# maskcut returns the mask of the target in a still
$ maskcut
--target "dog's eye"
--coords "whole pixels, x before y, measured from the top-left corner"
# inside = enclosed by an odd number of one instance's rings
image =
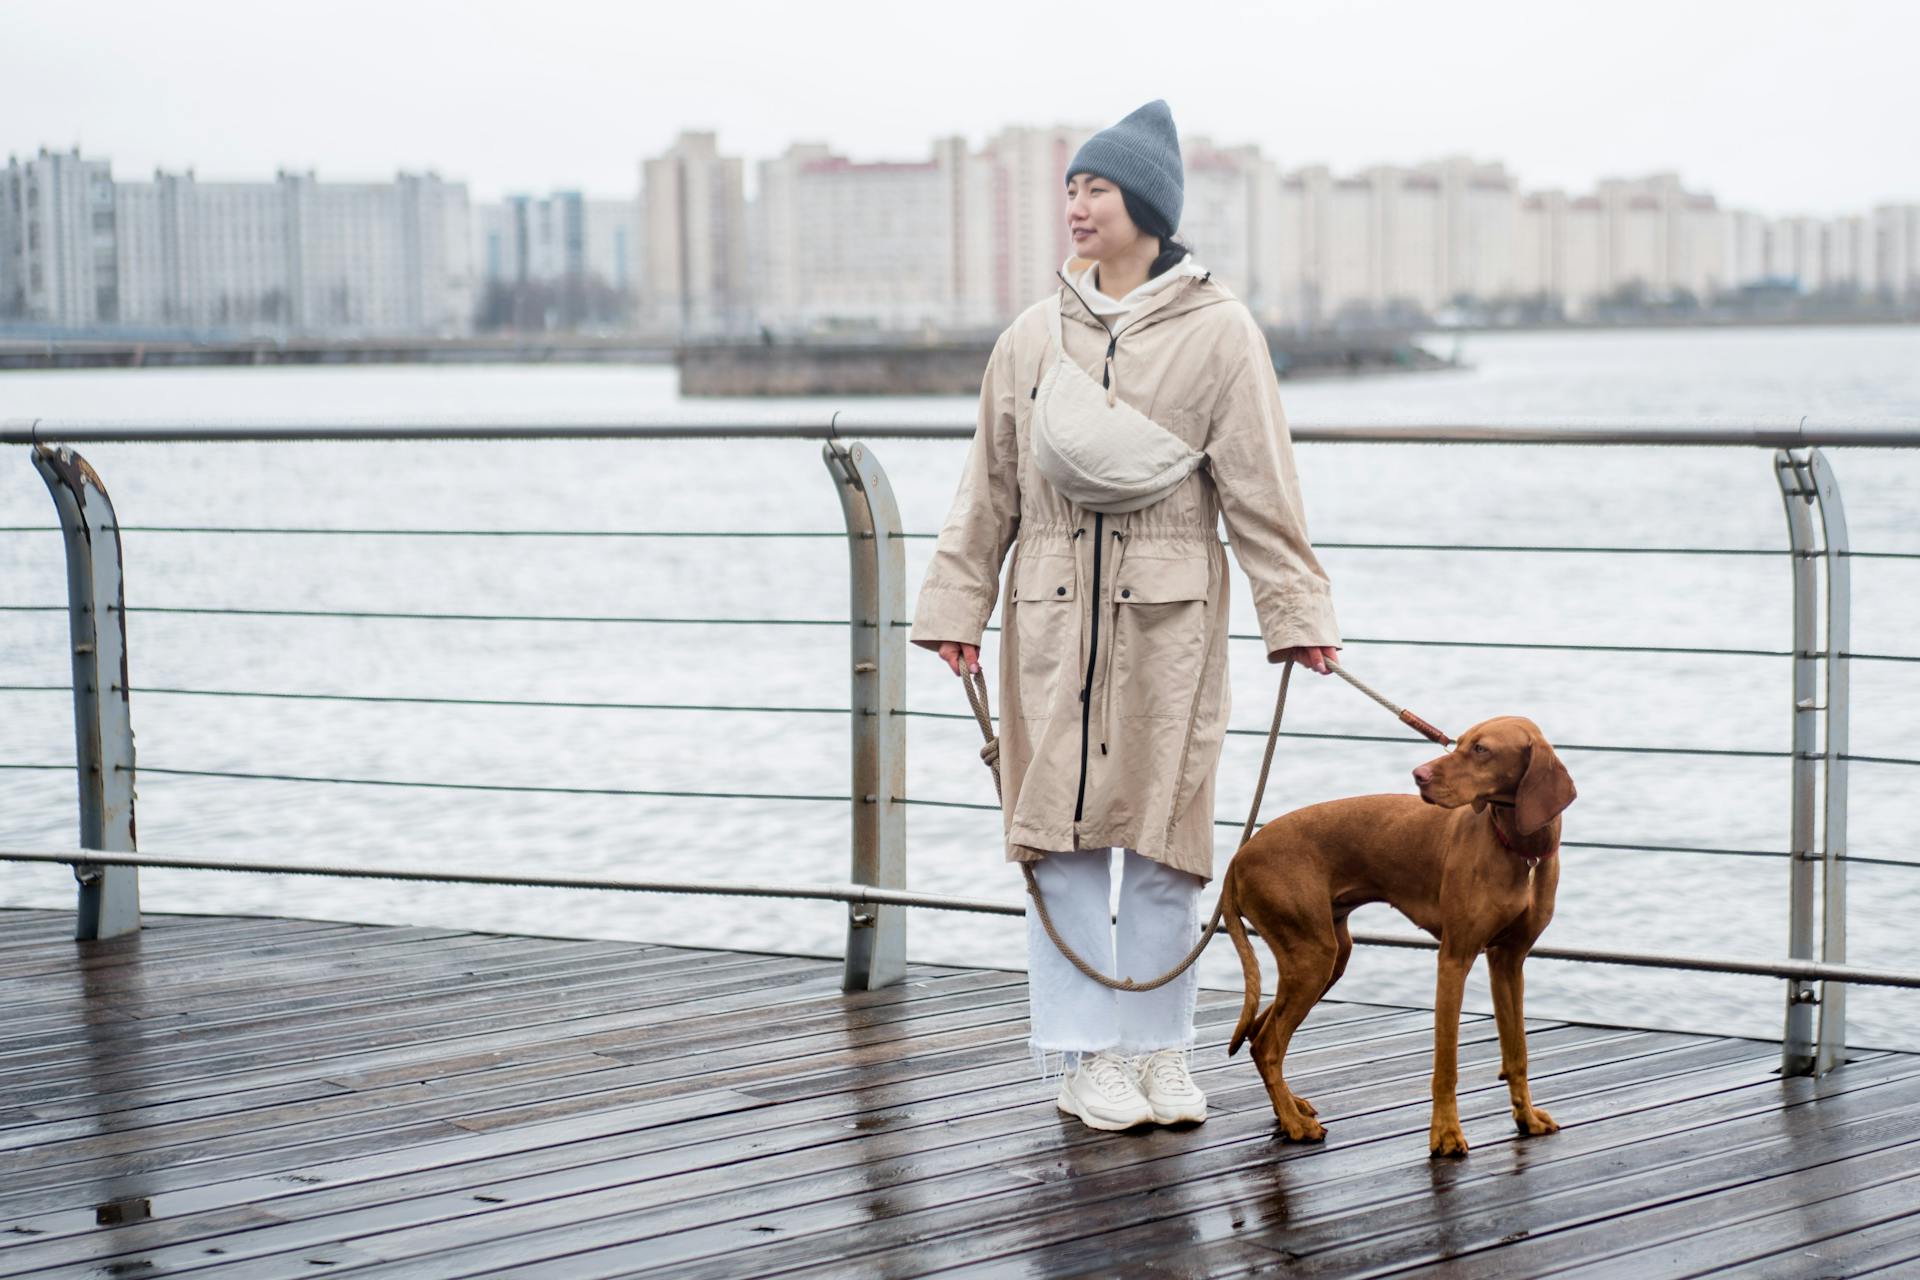
[[[1489,754],[1487,748],[1482,743],[1475,743],[1472,748],[1473,753],[1477,755],[1484,755]]]

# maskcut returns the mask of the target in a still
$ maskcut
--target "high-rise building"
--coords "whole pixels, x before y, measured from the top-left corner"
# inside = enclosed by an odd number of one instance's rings
[[[1523,244],[1518,236],[1519,196],[1514,181],[1498,166],[1455,158],[1415,168],[1377,165],[1351,177],[1336,177],[1323,166],[1311,166],[1258,185],[1274,189],[1269,229],[1252,233],[1272,237],[1272,247],[1258,256],[1251,273],[1260,303],[1253,308],[1265,321],[1310,325],[1432,313],[1458,297],[1511,293],[1518,283],[1521,256],[1542,260],[1550,250],[1538,244]]]
[[[109,161],[83,158],[77,149],[57,153],[44,148],[24,162],[12,157],[0,178],[0,313],[46,325],[80,327],[116,323],[119,318],[119,287],[115,243],[116,210]]]
[[[394,183],[320,183],[312,173],[279,175],[291,228],[290,311],[292,326],[298,332],[350,334],[455,334],[470,331],[474,304],[469,207],[465,186],[443,182],[435,175],[400,175]]]
[[[1080,146],[1095,130],[1089,127],[1057,126],[1049,128],[1010,127],[989,138],[983,150],[991,249],[988,261],[988,292],[996,316],[1010,318],[1057,287],[1056,273],[1072,251],[1065,225],[1065,184],[1068,166]]]
[[[1873,217],[1875,240],[1876,290],[1896,300],[1920,304],[1920,204],[1890,204],[1876,207]]]
[[[489,327],[564,329],[623,327],[633,324],[637,299],[640,208],[636,200],[590,199],[575,191],[559,191],[545,197],[515,195],[495,204],[474,205],[472,231],[479,298],[479,323]]]
[[[191,172],[179,175],[157,173],[152,181],[116,183],[119,273],[121,282],[121,323],[135,327],[286,331],[292,324],[290,278],[293,262],[285,195],[280,183],[199,183]]]
[[[1767,248],[1769,228],[1768,220],[1758,214],[1746,211],[1730,210],[1723,224],[1726,243],[1724,254],[1728,267],[1730,281],[1735,285],[1759,283],[1767,277]]]
[[[1206,137],[1195,136],[1184,140],[1182,149],[1185,178],[1182,221],[1176,235],[1193,249],[1196,258],[1259,315],[1268,310],[1267,291],[1274,264],[1263,256],[1271,252],[1272,243],[1258,232],[1277,192],[1278,169],[1253,146],[1218,148]]]
[[[816,143],[795,144],[783,157],[760,164],[755,216],[757,311],[762,324],[783,330],[856,326],[886,329],[990,323],[994,320],[982,254],[975,252],[969,224],[984,223],[987,207],[977,166],[961,139],[941,139],[928,160],[905,162],[856,163]]]
[[[686,335],[740,332],[748,328],[752,312],[748,271],[747,223],[742,160],[720,155],[713,132],[683,132],[665,154],[643,161],[641,182],[646,265],[641,273],[643,324]]]
[[[33,161],[9,163],[0,189],[0,316],[47,326],[163,328],[309,334],[458,334],[470,328],[472,297],[465,188],[430,175],[400,175],[393,183],[321,184],[311,175],[282,175],[270,183],[201,183],[192,174],[156,173],[152,181],[114,183],[107,161],[43,152]]]

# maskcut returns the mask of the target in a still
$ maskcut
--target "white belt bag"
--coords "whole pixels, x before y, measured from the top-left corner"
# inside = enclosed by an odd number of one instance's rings
[[[1056,296],[1048,309],[1056,357],[1037,388],[1031,433],[1034,462],[1041,474],[1068,500],[1087,510],[1108,514],[1132,513],[1165,498],[1203,462],[1206,456],[1104,388],[1065,354],[1061,304]]]

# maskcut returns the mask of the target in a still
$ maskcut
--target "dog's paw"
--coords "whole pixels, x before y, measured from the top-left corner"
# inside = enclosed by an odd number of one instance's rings
[[[1521,1136],[1542,1136],[1557,1132],[1560,1127],[1545,1110],[1530,1106],[1526,1108],[1515,1108],[1513,1114],[1517,1130]]]
[[[1283,1115],[1278,1117],[1280,1126],[1287,1141],[1309,1143],[1319,1143],[1325,1140],[1327,1129],[1311,1116],[1301,1114],[1291,1117]]]
[[[1457,1124],[1442,1125],[1436,1124],[1430,1131],[1430,1155],[1434,1158],[1458,1158],[1468,1155],[1469,1147],[1463,1132]]]
[[[1308,1099],[1296,1093],[1292,1095],[1295,1104],[1301,1112],[1308,1117],[1317,1117],[1318,1113],[1317,1109]]]

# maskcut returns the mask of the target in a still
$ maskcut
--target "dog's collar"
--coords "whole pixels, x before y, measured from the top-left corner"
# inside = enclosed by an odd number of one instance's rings
[[[1488,813],[1489,823],[1497,842],[1507,851],[1527,860],[1530,866],[1536,865],[1540,860],[1553,854],[1552,846],[1539,852],[1529,852],[1521,850],[1501,828],[1498,816],[1501,802],[1490,800]],[[1504,807],[1513,808],[1510,803]]]

